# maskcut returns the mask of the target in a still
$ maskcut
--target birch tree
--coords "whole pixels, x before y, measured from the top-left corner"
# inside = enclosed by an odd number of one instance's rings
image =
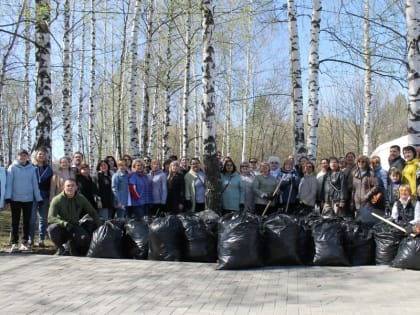
[[[202,78],[203,94],[202,98],[203,126],[203,151],[204,167],[206,174],[205,182],[206,188],[206,207],[220,213],[221,207],[221,188],[219,184],[219,166],[217,156],[216,133],[215,101],[216,95],[215,90],[214,79],[215,65],[213,41],[214,43],[214,8],[212,0],[202,0],[201,4],[202,16],[202,26],[203,30],[202,41]]]
[[[248,113],[250,93],[250,85],[252,68],[251,61],[251,53],[253,26],[253,17],[252,15],[253,1],[251,0],[249,4],[248,17],[247,34],[246,57],[245,56],[246,64],[246,71],[245,94],[245,99],[242,105],[242,148],[241,161],[246,161],[247,155],[247,149],[248,145],[247,144],[248,138],[247,134],[248,124]]]
[[[408,97],[409,101],[408,122],[408,143],[416,147],[420,147],[420,52],[419,48],[420,32],[420,19],[418,18],[420,15],[420,0],[407,0],[406,7],[407,39],[407,45],[408,53],[407,51],[408,65]]]
[[[174,13],[173,0],[169,0],[168,9],[167,37],[166,56],[167,67],[166,72],[166,76],[164,85],[165,93],[165,102],[163,122],[162,141],[162,160],[166,160],[170,148],[168,143],[169,137],[170,117],[171,109],[170,107],[171,99],[172,61],[172,40],[174,25]]]
[[[185,48],[185,56],[184,79],[182,107],[182,156],[187,156],[189,143],[188,128],[189,99],[190,93],[190,82],[191,48],[191,10],[192,12],[191,0],[187,0],[187,15],[186,19]]]
[[[141,0],[137,0],[135,4],[134,12],[134,16],[131,33],[130,63],[130,69],[129,92],[130,105],[128,124],[129,131],[130,137],[130,146],[132,150],[133,154],[136,158],[140,156],[139,147],[139,139],[137,123],[138,99],[138,52],[138,38],[139,26],[141,10]]]
[[[36,77],[36,110],[37,120],[35,149],[42,147],[46,149],[48,156],[51,156],[52,142],[52,121],[51,116],[52,110],[51,87],[51,63],[50,20],[50,0],[36,0],[35,3],[36,23],[35,28],[36,32],[35,36],[36,44],[36,53],[35,51],[37,72]]]
[[[91,63],[90,76],[89,99],[89,161],[91,170],[92,172],[95,159],[94,155],[95,147],[95,135],[94,131],[95,115],[95,98],[96,76],[96,15],[95,0],[91,0],[91,59],[90,57]]]
[[[85,15],[86,9],[86,0],[82,0],[82,9],[83,13],[82,20],[82,32],[80,54],[80,61],[79,84],[79,88],[78,86],[79,94],[78,102],[77,123],[77,137],[78,151],[83,152],[83,118],[84,96],[84,85],[85,57],[86,35],[86,13]]]
[[[297,19],[297,14],[294,0],[287,0],[288,14],[288,25],[289,47],[290,68],[291,82],[291,101],[293,113],[294,139],[294,154],[297,160],[302,156],[306,156],[306,152],[304,140],[304,127],[303,110],[301,73],[300,54]]]
[[[371,87],[372,83],[371,72],[371,62],[370,39],[370,21],[369,12],[370,0],[365,0],[365,6],[364,13],[365,11],[364,28],[364,61],[365,65],[364,90],[364,113],[363,136],[363,154],[369,157],[371,150],[371,110],[372,96]]]
[[[64,34],[63,41],[64,45],[63,54],[63,87],[62,91],[63,97],[63,106],[62,110],[63,116],[62,115],[63,127],[64,155],[69,158],[72,156],[72,150],[73,146],[72,141],[72,127],[71,94],[71,83],[70,60],[70,36],[71,32],[70,27],[70,1],[66,0],[64,4]]]
[[[149,135],[148,130],[149,119],[150,101],[149,89],[151,52],[152,44],[154,9],[154,0],[148,0],[147,16],[146,37],[146,44],[144,56],[144,74],[143,83],[144,81],[143,90],[143,109],[142,126],[141,130],[142,140],[140,143],[140,154],[143,155],[145,154],[150,155],[150,152],[146,152],[148,147],[148,139]]]
[[[318,116],[319,94],[319,39],[320,35],[321,13],[322,8],[321,4],[321,0],[312,0],[312,7],[311,30],[311,35],[309,51],[309,90],[308,113],[308,117],[307,121],[308,127],[307,148],[308,152],[308,157],[311,161],[315,161],[317,156],[318,136],[319,117]]]
[[[31,52],[31,46],[32,44],[30,40],[25,40],[25,65],[24,92],[24,102],[22,112],[22,120],[21,137],[20,142],[22,147],[26,137],[26,143],[28,149],[32,147],[32,139],[30,121],[29,114],[30,116],[30,68],[29,68]],[[29,2],[25,0],[22,7],[24,9],[25,23],[24,35],[26,39],[31,39],[31,10],[29,4]]]

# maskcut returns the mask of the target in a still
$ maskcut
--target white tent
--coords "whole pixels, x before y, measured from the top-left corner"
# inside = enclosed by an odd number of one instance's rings
[[[399,138],[389,141],[378,146],[371,154],[371,157],[375,155],[379,156],[381,160],[381,164],[382,168],[388,171],[389,167],[388,161],[389,153],[389,148],[393,145],[399,145],[402,151],[402,148],[408,145],[408,135],[406,135]]]

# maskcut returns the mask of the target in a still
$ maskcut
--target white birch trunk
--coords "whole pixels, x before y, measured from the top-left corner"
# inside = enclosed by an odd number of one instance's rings
[[[253,17],[252,13],[253,7],[253,1],[250,1],[249,5],[248,20],[248,32],[247,36],[246,57],[246,71],[245,94],[245,99],[242,106],[242,148],[241,161],[247,161],[247,145],[248,141],[247,140],[248,115],[250,92],[250,86],[252,66],[251,63],[251,50],[253,26]]]
[[[90,77],[89,100],[89,160],[91,171],[93,171],[94,167],[95,158],[94,154],[95,148],[95,135],[94,131],[95,117],[95,98],[96,76],[96,15],[95,0],[91,0],[91,62]]]
[[[63,40],[64,44],[63,55],[63,88],[62,92],[63,96],[63,108],[62,110],[63,116],[62,115],[63,126],[64,155],[69,158],[72,156],[72,127],[71,94],[71,83],[70,60],[70,1],[66,0],[64,6],[64,35]]]
[[[420,29],[420,0],[407,0],[406,5],[407,38],[408,51],[407,55],[408,59],[408,95],[409,101],[408,124],[408,143],[416,147],[416,148],[420,147],[420,53],[419,49]]]
[[[129,67],[130,71],[129,90],[129,97],[130,101],[129,106],[129,113],[128,126],[130,137],[130,147],[134,158],[138,158],[140,156],[139,147],[139,139],[137,119],[138,105],[138,37],[140,17],[141,11],[141,0],[136,0],[135,4],[133,24],[132,25],[131,36],[130,63]]]
[[[86,37],[86,18],[83,14],[82,23],[82,33],[80,53],[80,62],[79,85],[78,89],[79,91],[78,105],[77,122],[77,135],[78,151],[84,152],[83,147],[83,118],[84,96],[84,80],[85,72],[84,74],[85,66],[85,59]],[[82,11],[86,13],[86,0],[82,0]]]
[[[52,140],[52,121],[51,116],[52,110],[51,87],[51,52],[50,31],[49,27],[50,21],[50,4],[49,0],[36,0],[36,17],[37,19],[35,28],[36,32],[36,66],[37,70],[36,83],[36,113],[37,117],[36,138],[35,149],[42,147],[46,149],[48,156],[51,156]]]
[[[170,0],[168,7],[168,16],[169,20],[167,24],[168,29],[167,32],[167,38],[166,59],[167,67],[165,87],[165,105],[163,122],[162,141],[162,161],[166,160],[169,150],[168,142],[169,138],[170,116],[171,110],[170,106],[171,100],[171,86],[172,74],[171,70],[172,58],[172,53],[171,46],[172,48],[173,25],[173,2],[174,1]]]
[[[364,57],[365,67],[364,90],[364,114],[363,137],[363,154],[369,157],[371,150],[371,101],[372,97],[371,88],[371,62],[370,41],[370,37],[369,30],[370,32],[369,13],[369,0],[365,0],[365,7],[364,30]]]
[[[232,83],[233,61],[233,34],[234,30],[233,21],[233,11],[232,4],[231,2],[230,17],[231,22],[230,26],[229,51],[228,68],[227,89],[226,114],[226,128],[225,132],[226,138],[226,155],[231,157],[231,140],[230,136],[231,132],[231,107],[232,87]]]
[[[308,112],[308,132],[307,143],[308,157],[312,162],[316,161],[317,156],[318,136],[319,117],[318,113],[319,97],[319,39],[320,35],[321,13],[322,9],[321,0],[312,0],[311,36],[309,51],[309,89]]]
[[[159,83],[157,82],[155,87],[153,103],[152,110],[152,114],[150,128],[150,135],[148,147],[148,151],[150,155],[150,157],[155,157],[154,153],[155,143],[155,142],[157,135],[158,111],[159,93]],[[158,62],[158,70],[160,66]]]
[[[288,21],[289,43],[290,72],[291,74],[291,100],[293,112],[294,138],[294,155],[297,160],[302,156],[306,156],[306,150],[304,140],[304,130],[303,107],[302,85],[301,74],[300,53],[297,20],[297,14],[294,0],[287,0],[288,12]]]
[[[113,148],[112,144],[113,134],[111,137],[111,143],[109,143],[107,131],[109,124],[109,110],[107,109],[106,98],[107,93],[109,85],[105,84],[107,76],[107,67],[103,66],[102,80],[101,93],[101,108],[100,112],[101,116],[101,141],[103,138],[104,145],[99,148],[100,150],[98,156],[101,157],[103,156],[102,151],[103,147],[105,150],[105,154],[108,154],[108,152],[113,152]],[[104,17],[103,27],[104,29],[104,34],[107,34],[108,30],[108,0],[105,0]],[[107,58],[107,36],[104,36],[103,43],[102,65],[108,65]],[[112,119],[114,116],[114,112],[115,111],[111,110]]]
[[[146,152],[149,134],[148,131],[149,118],[150,100],[149,92],[150,70],[150,66],[151,54],[153,29],[154,7],[154,0],[149,0],[147,19],[146,38],[146,43],[144,61],[144,76],[143,83],[144,81],[143,90],[143,107],[142,128],[141,133],[142,139],[140,143],[140,153],[143,157],[146,153],[146,155],[150,155],[150,152]]]
[[[191,54],[191,40],[190,36],[191,28],[191,11],[192,9],[191,4],[191,0],[188,0],[187,16],[186,20],[185,49],[185,56],[184,79],[182,107],[182,156],[187,156],[189,143],[188,126],[189,103],[190,89],[190,76]]]
[[[201,152],[202,144],[201,146],[202,140],[202,136],[200,128],[201,125],[201,121],[199,113],[199,105],[200,107],[199,101],[198,88],[194,89],[194,95],[193,99],[194,109],[193,114],[194,112],[194,156],[197,157],[202,155]],[[192,75],[195,79],[196,75],[196,62],[195,55],[192,55]]]
[[[221,209],[221,188],[219,184],[219,166],[217,157],[216,132],[215,101],[216,97],[214,81],[215,64],[213,43],[214,39],[214,9],[212,0],[202,0],[201,4],[202,14],[202,22],[203,34],[202,39],[203,43],[202,48],[202,76],[203,96],[202,100],[203,124],[203,149],[204,167],[206,174],[205,183],[207,192],[206,195],[206,202],[207,208],[219,212]]]

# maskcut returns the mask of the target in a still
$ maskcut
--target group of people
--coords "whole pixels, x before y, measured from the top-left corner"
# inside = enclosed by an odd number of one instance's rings
[[[133,218],[140,219],[146,216],[155,216],[160,213],[177,214],[184,211],[201,211],[205,209],[207,191],[204,171],[198,158],[172,156],[162,164],[158,159],[152,159],[146,156],[140,159],[133,159],[127,154],[116,161],[111,155],[99,160],[93,175],[81,152],[75,152],[71,160],[65,157],[59,158],[57,171],[51,168],[47,151],[41,148],[35,151],[32,164],[27,150],[19,151],[15,160],[6,172],[4,168],[0,168],[0,210],[9,202],[12,216],[11,252],[29,249],[34,243],[36,221],[39,216],[39,237],[38,246],[43,247],[47,233],[58,249],[59,254],[69,253],[69,242],[77,243],[80,249],[89,246],[90,236],[80,227],[79,220],[87,213],[98,225],[101,221],[115,218]],[[220,156],[220,183],[222,214],[238,211],[247,211],[262,215],[279,211],[290,214],[315,211],[338,216],[354,216],[363,209],[368,208],[377,211],[398,223],[415,227],[420,220],[420,203],[416,201],[420,193],[418,182],[420,177],[419,162],[416,149],[411,146],[404,147],[402,159],[399,146],[391,146],[389,159],[390,171],[383,170],[379,156],[357,156],[351,151],[343,157],[331,157],[322,159],[317,173],[314,163],[302,156],[296,164],[292,155],[288,156],[281,165],[278,156],[270,156],[267,161],[258,162],[256,158],[241,162],[238,170],[232,158]],[[21,246],[18,246],[20,217],[22,213],[23,219],[23,234]]]

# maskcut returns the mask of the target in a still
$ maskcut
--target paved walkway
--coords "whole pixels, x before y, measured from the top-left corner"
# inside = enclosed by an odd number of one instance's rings
[[[282,267],[229,271],[216,271],[215,264],[99,259],[34,255],[8,255],[0,255],[0,314],[171,314],[341,314],[420,314],[419,272],[392,268],[385,266],[348,267]]]

